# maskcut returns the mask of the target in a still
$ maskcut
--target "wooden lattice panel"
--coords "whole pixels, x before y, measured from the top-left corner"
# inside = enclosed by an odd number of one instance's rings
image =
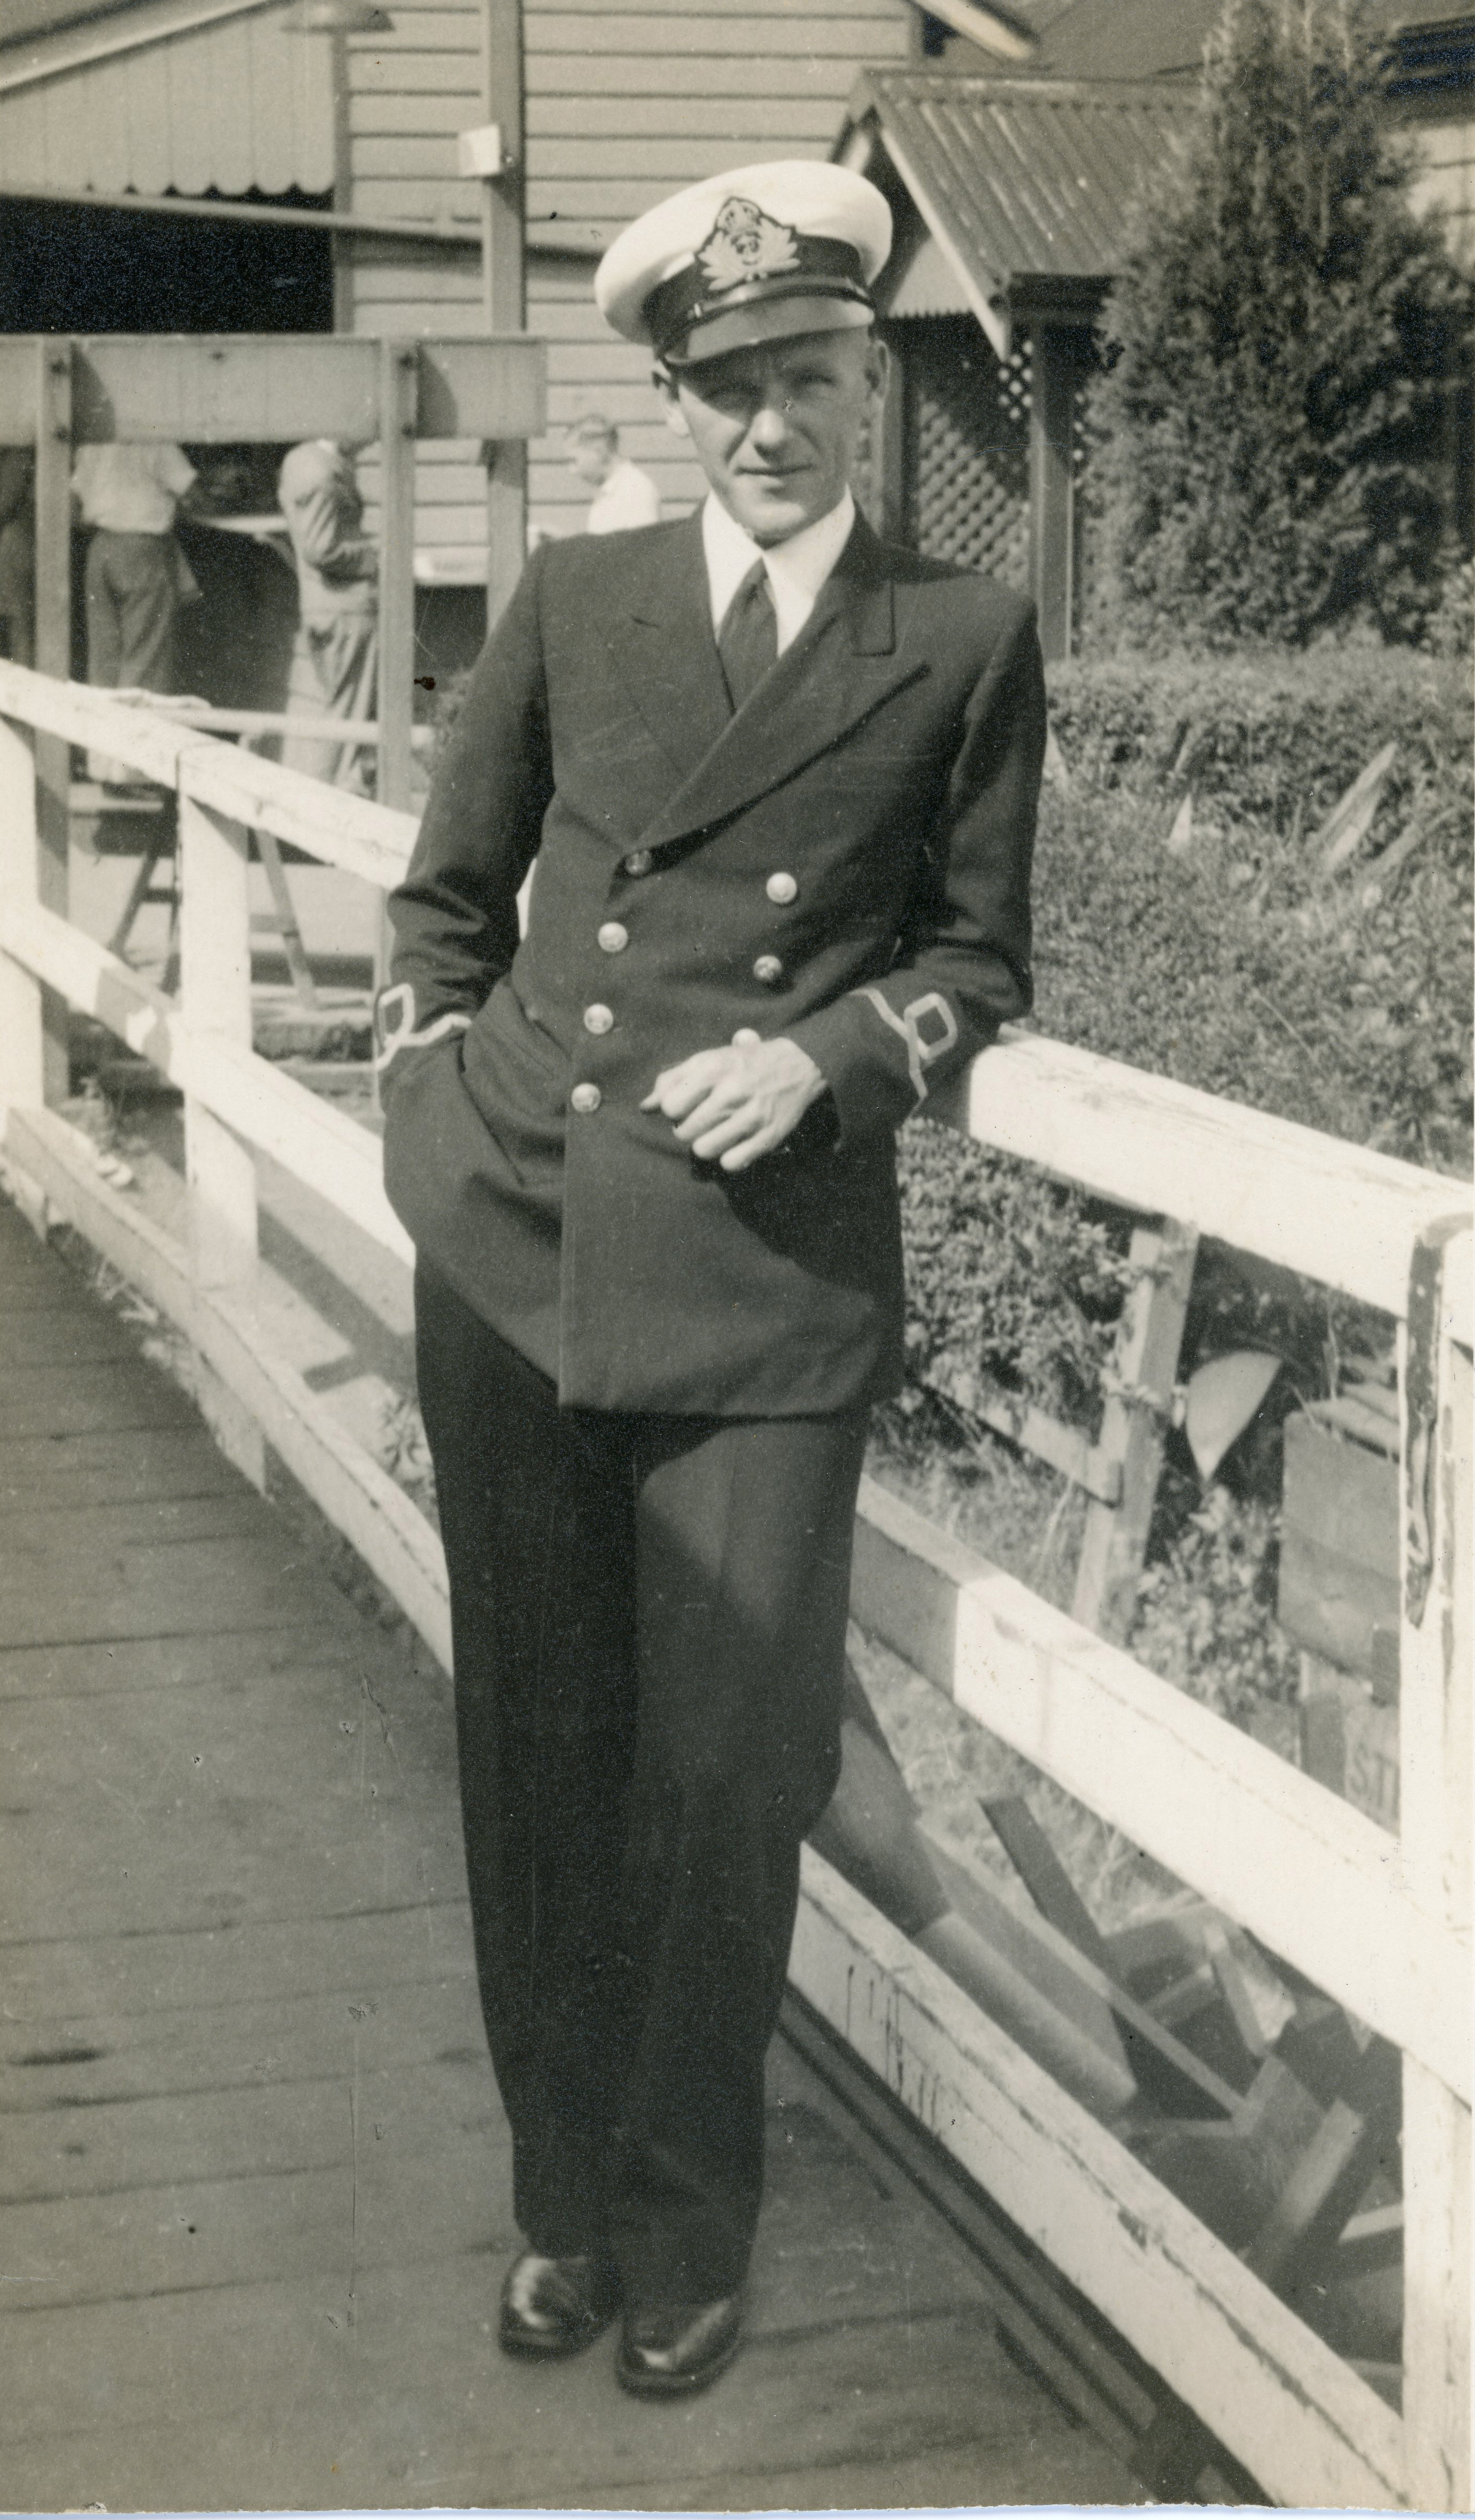
[[[1027,443],[1030,371],[1026,351],[1001,366],[978,328],[965,318],[916,320],[907,326],[909,538],[918,550],[1024,586],[1028,572]]]

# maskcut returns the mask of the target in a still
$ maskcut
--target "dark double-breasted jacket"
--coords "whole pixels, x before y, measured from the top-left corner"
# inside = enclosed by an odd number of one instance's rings
[[[806,626],[737,716],[731,713],[711,627],[698,518],[676,524],[540,549],[475,668],[403,884],[390,900],[397,946],[384,1001],[387,1192],[418,1245],[472,1306],[556,1380],[562,1402],[600,1409],[744,1416],[824,1415],[895,1389],[902,1351],[902,1279],[893,1131],[1030,1000],[1028,873],[1046,726],[1042,671],[1030,606],[997,584],[881,545],[859,521]],[[638,1107],[660,1070],[743,1029],[799,1042],[830,1087],[783,1148],[738,1175],[695,1161],[661,1115]],[[519,944],[515,896],[534,867],[526,932]]]

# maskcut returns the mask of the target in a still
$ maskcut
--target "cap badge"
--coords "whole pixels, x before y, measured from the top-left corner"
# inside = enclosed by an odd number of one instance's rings
[[[797,269],[800,265],[799,242],[794,228],[769,217],[753,201],[734,196],[725,202],[711,233],[695,256],[708,291],[718,296],[751,282]]]

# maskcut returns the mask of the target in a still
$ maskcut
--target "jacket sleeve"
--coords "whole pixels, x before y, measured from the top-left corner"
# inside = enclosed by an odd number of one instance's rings
[[[295,449],[283,465],[278,489],[297,558],[332,585],[378,577],[378,547],[362,533],[362,510],[356,490],[334,459],[311,448],[303,460],[293,461],[301,452]]]
[[[924,1102],[931,1087],[953,1075],[995,1039],[1002,1024],[1028,1012],[1032,999],[1029,888],[1034,832],[1046,739],[1046,691],[1033,607],[1020,600],[965,705],[943,807],[925,844],[891,968],[788,1028],[827,1079],[838,1115],[841,1142],[860,1132],[896,1128]]]
[[[434,782],[405,879],[389,896],[387,907],[394,934],[389,982],[376,1006],[379,1057],[386,1093],[422,1053],[467,1027],[514,958],[518,942],[517,893],[537,849],[553,782],[539,612],[542,552],[529,562],[515,594],[478,659]]]

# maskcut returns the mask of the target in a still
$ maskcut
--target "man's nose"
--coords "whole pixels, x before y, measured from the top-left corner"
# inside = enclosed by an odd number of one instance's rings
[[[789,431],[788,397],[777,390],[766,396],[754,414],[750,427],[750,435],[760,447],[774,448],[782,443]]]

